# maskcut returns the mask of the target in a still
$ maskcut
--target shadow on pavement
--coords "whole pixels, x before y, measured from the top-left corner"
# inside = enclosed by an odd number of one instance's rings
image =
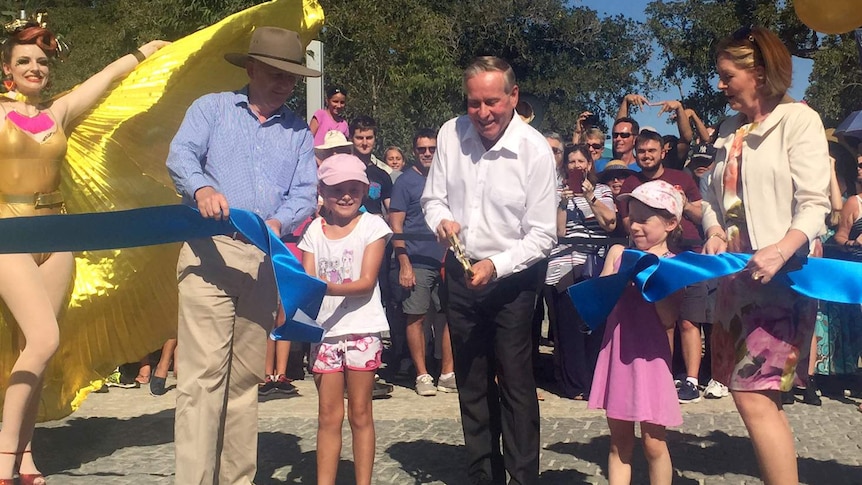
[[[255,482],[258,485],[293,484],[307,484],[316,482],[316,451],[302,452],[299,444],[302,438],[293,434],[270,432],[260,432],[258,442],[258,467]],[[354,465],[350,456],[351,460],[342,459],[339,464],[336,480],[337,485],[355,484]],[[291,468],[284,481],[274,477],[278,470],[289,465]],[[350,435],[346,434],[344,438],[350,440]]]
[[[720,431],[712,431],[704,437],[669,430],[667,441],[674,469],[679,473],[696,473],[711,477],[720,477],[725,474],[746,475],[757,481],[760,475],[750,440],[746,437],[732,436]],[[806,457],[798,457],[799,482],[812,484],[823,483],[823,477],[829,477],[829,483],[833,485],[857,485],[862,482],[862,470],[858,467],[842,464],[832,460],[818,460]],[[607,456],[610,445],[610,436],[604,435],[590,440],[588,443],[555,443],[548,446],[548,450],[567,455],[599,465],[606,475]],[[647,465],[639,441],[634,451],[632,483],[649,483],[649,478]],[[697,480],[676,475],[674,479],[674,484],[699,483]],[[543,477],[549,474],[545,471]]]
[[[453,485],[466,483],[467,479],[464,458],[464,447],[460,445],[445,444],[427,440],[393,443],[384,452],[400,464],[402,469],[411,476],[416,484],[434,482],[440,482]]]
[[[400,463],[402,469],[412,477],[414,484],[441,482],[448,485],[460,485],[468,482],[464,458],[464,445],[445,444],[424,440],[417,441],[396,443],[386,448],[386,453],[394,460]],[[539,483],[543,485],[572,484],[572,485],[587,484],[588,475],[576,470],[552,470],[542,472]],[[606,457],[606,452],[602,455]]]
[[[144,447],[172,443],[174,431],[174,410],[170,409],[153,414],[124,419],[105,417],[90,417],[69,420],[65,426],[46,428],[37,428],[33,439],[35,450],[41,450],[39,462],[40,469],[47,475],[59,473],[65,470],[78,469],[81,465],[110,455],[119,450],[129,447]]]

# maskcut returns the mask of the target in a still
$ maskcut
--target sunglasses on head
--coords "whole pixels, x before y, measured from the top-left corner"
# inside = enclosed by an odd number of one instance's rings
[[[739,42],[743,41],[747,41],[751,44],[754,51],[755,56],[762,59],[762,55],[758,44],[754,35],[753,36],[754,25],[748,25],[750,26],[743,27],[739,29],[730,36],[735,41]]]
[[[592,144],[587,144],[587,146],[595,150],[603,149],[604,145],[603,145],[599,143],[596,143]]]
[[[432,154],[436,152],[436,146],[431,146],[429,147],[416,147],[415,150],[419,153],[425,153],[426,151]]]
[[[739,29],[732,34],[731,37],[733,40],[738,41],[747,40],[753,43],[756,43],[755,39],[752,33],[754,26],[750,24],[749,26],[745,26]]]
[[[612,133],[612,138],[621,138],[626,139],[632,136],[633,136],[633,134],[628,132],[616,132]]]

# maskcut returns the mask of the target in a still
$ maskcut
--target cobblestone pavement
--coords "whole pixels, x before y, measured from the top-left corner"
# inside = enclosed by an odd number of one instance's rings
[[[172,484],[174,465],[173,435],[175,391],[157,398],[142,389],[112,389],[106,394],[92,394],[79,411],[66,419],[39,425],[35,437],[36,460],[52,485],[101,484]],[[466,484],[457,396],[448,393],[422,399],[408,388],[397,386],[391,398],[374,401],[377,444],[374,484]],[[669,432],[669,446],[676,474],[675,484],[760,484],[753,452],[744,427],[729,398],[683,405],[685,425]],[[808,484],[862,484],[862,413],[857,412],[855,399],[824,399],[822,408],[797,403],[786,408],[796,434],[801,482]],[[604,470],[609,444],[608,432],[602,412],[588,411],[584,402],[565,400],[545,391],[546,400],[542,402],[541,484],[607,484]],[[260,407],[259,464],[256,484],[314,483],[315,469],[316,394],[311,379],[296,382],[300,397],[267,399]],[[353,483],[349,432],[346,428],[339,483]],[[633,483],[647,483],[646,463],[637,449]]]

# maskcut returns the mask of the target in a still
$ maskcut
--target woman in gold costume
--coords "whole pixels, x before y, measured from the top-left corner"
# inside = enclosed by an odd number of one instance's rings
[[[23,23],[2,45],[2,66],[6,81],[21,100],[5,98],[0,102],[0,115],[4,116],[0,130],[0,218],[60,214],[64,209],[63,198],[59,190],[61,168],[66,150],[66,134],[71,123],[99,100],[112,83],[130,73],[138,63],[168,43],[156,40],[117,60],[63,96],[49,101],[42,100],[41,95],[49,80],[51,60],[58,54],[57,38],[39,22]],[[0,485],[36,485],[46,483],[32,459],[31,444],[45,369],[59,346],[58,316],[67,303],[74,272],[74,259],[70,252],[46,254],[0,254],[0,297],[5,305],[6,315],[15,321],[19,330],[20,353],[11,371],[3,404],[0,434]],[[19,478],[15,483],[12,478],[17,472]]]

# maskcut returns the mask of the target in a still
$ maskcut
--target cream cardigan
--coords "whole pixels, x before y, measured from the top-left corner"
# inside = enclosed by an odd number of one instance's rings
[[[744,204],[747,226],[753,249],[759,249],[778,242],[791,229],[796,229],[806,234],[810,242],[825,231],[825,218],[831,209],[828,194],[830,175],[828,147],[820,116],[806,105],[795,102],[780,103],[771,114],[748,134],[743,143],[741,170],[742,199]],[[717,141],[716,163],[710,185],[704,195],[702,226],[705,231],[716,224],[725,229],[721,204],[724,195],[723,177],[728,151],[732,145],[736,130],[746,122],[743,114],[737,114],[721,124]]]

